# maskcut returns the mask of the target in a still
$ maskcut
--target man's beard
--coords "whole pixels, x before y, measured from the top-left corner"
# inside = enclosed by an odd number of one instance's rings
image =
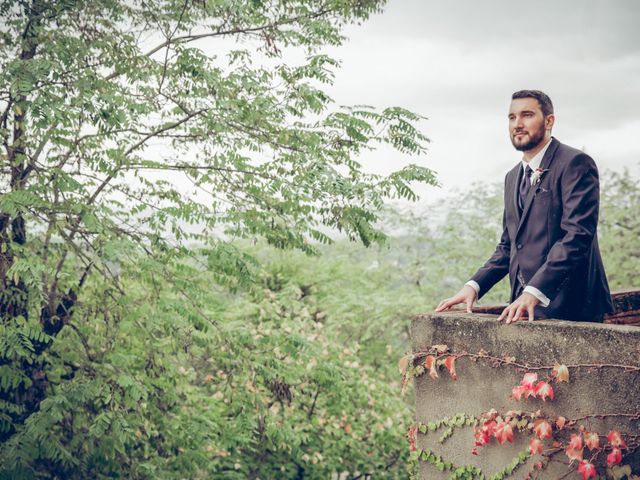
[[[512,143],[515,149],[519,151],[526,151],[530,150],[534,148],[541,142],[542,142],[545,136],[545,130],[542,126],[536,130],[532,132],[529,130],[530,139],[527,143],[521,144],[516,144],[515,138],[513,135],[511,138]]]

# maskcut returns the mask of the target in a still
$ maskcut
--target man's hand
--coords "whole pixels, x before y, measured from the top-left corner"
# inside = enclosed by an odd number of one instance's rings
[[[527,313],[529,322],[534,320],[534,307],[539,304],[540,300],[530,293],[524,292],[512,303],[504,309],[497,321],[501,321],[506,318],[506,323],[508,324],[519,320],[524,317],[525,313]]]
[[[465,285],[456,295],[450,298],[443,300],[439,304],[434,311],[439,312],[450,309],[453,306],[462,303],[466,303],[466,309],[467,313],[472,313],[472,308],[475,303],[477,295],[475,289],[469,285]]]

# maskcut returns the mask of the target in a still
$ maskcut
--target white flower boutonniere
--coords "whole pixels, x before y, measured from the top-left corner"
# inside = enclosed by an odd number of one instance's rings
[[[549,170],[547,169],[543,169],[539,167],[531,174],[531,179],[532,185],[536,185],[540,182],[543,175],[545,173]]]

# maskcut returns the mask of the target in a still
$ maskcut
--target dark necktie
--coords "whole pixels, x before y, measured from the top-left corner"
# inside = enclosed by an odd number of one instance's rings
[[[533,171],[529,165],[527,165],[519,187],[519,207],[521,211],[523,210],[527,195],[531,187],[531,176]]]

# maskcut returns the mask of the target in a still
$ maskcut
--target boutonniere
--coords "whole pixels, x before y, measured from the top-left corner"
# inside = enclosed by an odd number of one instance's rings
[[[545,173],[549,170],[538,167],[531,175],[531,179],[532,185],[536,185],[540,182],[543,175]]]

